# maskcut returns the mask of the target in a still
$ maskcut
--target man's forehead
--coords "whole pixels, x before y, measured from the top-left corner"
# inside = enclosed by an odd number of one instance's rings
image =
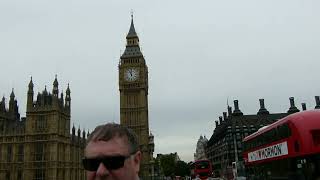
[[[126,144],[130,143],[129,142],[128,138],[129,137],[125,136],[119,134],[115,134],[114,136],[109,139],[104,139],[102,136],[101,138],[97,137],[92,139],[91,141],[94,142],[105,141],[103,142],[116,141],[120,141]]]
[[[114,138],[113,138],[107,141],[101,140],[93,140],[88,143],[85,149],[85,154],[88,155],[108,155],[125,154],[123,153],[127,154],[129,150],[128,142],[126,138],[118,137]]]
[[[99,140],[106,141],[110,141],[108,140],[119,138],[125,140],[123,141],[128,141],[128,137],[124,134],[119,132],[116,132],[112,134],[110,134],[102,132],[97,132],[96,134],[92,135],[92,139],[91,137],[89,141],[101,141]]]

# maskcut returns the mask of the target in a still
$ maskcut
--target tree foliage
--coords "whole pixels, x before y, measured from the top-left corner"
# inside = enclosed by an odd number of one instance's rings
[[[175,175],[185,177],[183,176],[188,176],[190,175],[190,171],[189,166],[186,162],[182,161],[177,161],[175,167]]]
[[[174,174],[175,172],[174,173],[175,167],[175,158],[174,154],[165,154],[167,155],[162,155],[160,158],[161,167],[164,175],[166,176],[170,176]]]
[[[190,175],[190,171],[189,166],[186,162],[178,160],[177,162],[176,157],[177,155],[173,153],[170,154],[161,155],[160,158],[160,162],[162,171],[165,176],[170,176],[174,175],[179,176],[185,176]]]

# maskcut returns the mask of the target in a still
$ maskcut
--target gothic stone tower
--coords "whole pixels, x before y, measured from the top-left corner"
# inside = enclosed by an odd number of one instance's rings
[[[62,92],[58,97],[59,91],[57,78],[54,79],[52,93],[47,91],[47,88],[36,96],[34,101],[34,86],[32,78],[28,86],[27,107],[26,117],[20,118],[17,103],[13,90],[10,96],[9,109],[6,108],[5,99],[4,97],[0,103],[0,180],[53,180],[59,179],[74,180],[85,180],[85,172],[80,162],[82,158],[85,144],[85,131],[81,132],[79,127],[77,136],[74,126],[72,129],[72,133],[70,136],[70,113],[71,101],[69,85],[67,89],[65,99]]]
[[[153,136],[149,134],[148,109],[148,69],[144,57],[140,50],[139,43],[139,39],[135,31],[133,20],[132,18],[130,29],[127,35],[126,39],[127,41],[126,48],[120,59],[119,66],[119,80],[120,102],[120,123],[130,128],[137,134],[140,145],[140,149],[142,153],[142,161],[140,169],[140,176],[144,177],[152,175],[153,169],[153,153],[154,149]]]
[[[24,172],[24,179],[28,180],[35,179],[68,179],[77,180],[84,179],[84,171],[79,162],[83,155],[85,137],[81,138],[79,130],[77,139],[75,136],[74,127],[72,130],[72,135],[70,138],[70,119],[71,99],[69,85],[67,86],[65,99],[62,92],[59,98],[58,82],[56,77],[53,83],[52,93],[48,92],[46,88],[42,93],[38,93],[36,100],[33,99],[34,95],[32,78],[29,84],[27,100],[27,105],[25,131],[26,142],[24,145],[25,152],[34,152],[34,154],[24,156],[24,162],[27,167]],[[76,138],[77,143],[74,143]]]

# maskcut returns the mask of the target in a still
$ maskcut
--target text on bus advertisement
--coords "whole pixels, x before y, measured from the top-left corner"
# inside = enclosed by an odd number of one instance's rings
[[[266,159],[283,156],[288,154],[288,151],[287,142],[283,142],[278,144],[277,144],[261,149],[248,153],[248,162],[253,162]]]

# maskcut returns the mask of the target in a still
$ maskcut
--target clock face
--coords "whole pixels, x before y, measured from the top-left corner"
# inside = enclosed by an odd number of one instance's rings
[[[131,81],[129,82],[137,80],[139,76],[139,72],[138,69],[134,68],[129,68],[127,69],[126,69],[124,73],[124,77],[126,81]]]

